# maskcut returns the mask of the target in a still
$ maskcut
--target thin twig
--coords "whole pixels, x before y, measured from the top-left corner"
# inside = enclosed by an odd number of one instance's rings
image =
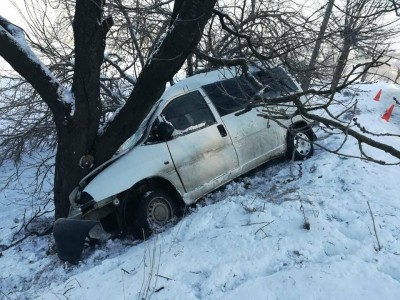
[[[6,295],[6,294],[1,291],[0,292],[0,293],[6,297],[8,299],[12,299]]]
[[[373,223],[374,231],[377,242],[378,247],[377,250],[378,251],[379,251],[383,248],[382,247],[380,244],[376,228],[374,217],[370,206],[369,201],[367,201],[367,202],[369,209],[370,213]]]
[[[258,222],[252,223],[241,225],[242,226],[249,226],[253,225],[266,224],[267,223],[267,225],[268,225],[274,221],[268,221],[270,222]]]
[[[155,274],[156,277],[159,277],[168,280],[166,281],[173,280],[173,279],[157,274]]]
[[[260,231],[262,231],[265,235],[267,238],[267,234],[262,230],[269,225],[274,222],[274,220],[269,222],[268,222],[257,230],[255,233],[256,234]]]

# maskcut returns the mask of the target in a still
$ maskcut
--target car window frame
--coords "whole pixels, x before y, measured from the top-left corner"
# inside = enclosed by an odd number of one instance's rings
[[[244,75],[239,75],[241,76],[237,76],[230,78],[228,78],[211,83],[201,86],[202,89],[217,111],[220,117],[224,117],[242,110],[246,108],[250,102],[259,91],[251,84]],[[222,89],[217,85],[221,84],[224,89],[225,89],[228,94],[230,92],[226,89],[230,87],[224,87],[223,86],[224,83],[232,84],[230,83],[239,80],[249,87],[244,86],[240,87],[241,82],[238,85],[239,94],[235,93],[224,95],[224,90],[218,96],[222,96],[226,98],[231,98],[231,101],[243,101],[239,105],[233,106],[231,111],[227,112],[223,112],[223,110],[228,110],[221,107],[220,103],[216,103],[214,96],[207,91],[209,86],[213,86],[217,89]],[[244,93],[248,92],[242,88],[245,88],[243,87],[252,89],[252,95],[247,95]]]
[[[200,124],[190,126],[183,130],[179,130],[174,127],[174,131],[172,135],[171,139],[173,139],[193,133],[218,123],[218,119],[215,114],[210,104],[205,95],[201,89],[195,89],[175,96],[167,101],[163,106],[159,108],[157,115],[151,125],[151,129],[147,141],[152,143],[163,142],[158,140],[154,137],[152,137],[152,132],[155,126],[160,122],[165,122],[169,123],[173,126],[174,125],[170,122],[162,115],[165,109],[172,103],[180,98],[188,95],[194,93],[198,93],[206,107],[209,113],[212,118],[212,123],[208,124],[206,123],[204,126],[193,128],[193,130],[187,130],[188,128],[193,127]]]

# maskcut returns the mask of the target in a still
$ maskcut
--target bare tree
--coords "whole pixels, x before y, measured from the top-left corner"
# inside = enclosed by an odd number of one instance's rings
[[[372,58],[383,50],[387,50],[388,44],[383,41],[388,40],[397,32],[393,27],[389,27],[390,22],[382,22],[381,20],[385,13],[389,12],[391,4],[387,1],[381,0],[366,1],[368,0],[358,0],[356,1],[346,1],[344,9],[338,8],[340,14],[335,19],[336,25],[341,27],[340,33],[342,42],[339,51],[339,56],[333,72],[333,76],[331,85],[333,89],[337,86],[345,68],[351,50],[354,49],[368,53]]]
[[[71,90],[61,84],[54,75],[33,53],[25,42],[23,31],[3,18],[0,19],[0,55],[22,76],[32,85],[51,111],[57,133],[57,148],[55,166],[54,197],[56,218],[66,216],[69,208],[68,195],[81,178],[88,172],[88,168],[80,164],[82,157],[91,155],[95,167],[109,159],[126,139],[135,132],[140,123],[163,91],[166,83],[173,77],[199,42],[204,28],[209,19],[216,0],[202,1],[188,0],[175,2],[175,16],[165,30],[165,34],[153,48],[152,53],[142,70],[131,93],[126,102],[111,122],[99,133],[101,113],[100,92],[100,68],[103,62],[105,48],[106,36],[113,24],[112,17],[104,17],[103,12],[105,1],[99,0],[90,1],[76,0],[73,24],[74,34],[74,71]]]

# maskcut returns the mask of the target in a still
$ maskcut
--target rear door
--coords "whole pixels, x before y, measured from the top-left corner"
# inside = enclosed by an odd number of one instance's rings
[[[216,120],[207,103],[199,91],[194,91],[178,97],[169,102],[162,112],[161,117],[167,122],[171,123],[174,127],[173,139],[167,142],[174,164],[187,193],[190,193],[190,197],[195,199],[212,190],[228,180],[232,179],[238,166],[238,159],[230,138],[227,133],[224,125]]]

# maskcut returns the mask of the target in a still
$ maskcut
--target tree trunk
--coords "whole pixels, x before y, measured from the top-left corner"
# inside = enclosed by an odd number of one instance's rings
[[[397,82],[400,77],[400,67],[397,67],[397,72],[396,77],[394,81],[396,84]]]
[[[323,42],[328,23],[331,15],[333,6],[334,4],[334,0],[327,0],[329,1],[327,5],[318,35],[313,51],[311,56],[310,61],[301,84],[302,89],[304,90],[308,90],[312,78],[315,72],[315,69],[317,58],[319,54],[322,43]]]
[[[54,185],[54,190],[55,218],[64,217],[68,215],[70,205],[68,197],[72,190],[77,186],[79,182],[86,174],[88,170],[79,166],[80,157],[79,152],[82,152],[83,148],[79,143],[76,143],[77,136],[74,134],[67,134],[60,136],[56,154]]]
[[[369,69],[370,71],[371,66],[372,65],[368,64],[366,65],[365,65],[363,69],[363,73],[360,79],[361,82],[365,82],[367,78],[368,72]]]
[[[336,66],[334,70],[332,79],[331,86],[332,91],[334,91],[338,85],[343,72],[346,66],[347,60],[350,53],[352,42],[352,33],[350,28],[345,28],[344,34],[344,38],[342,48]]]
[[[77,0],[75,16],[73,23],[75,46],[75,66],[72,89],[75,100],[75,107],[71,117],[67,117],[62,124],[57,124],[57,131],[58,143],[55,166],[54,190],[55,218],[68,216],[69,207],[68,195],[90,169],[81,164],[81,159],[89,153],[97,136],[101,112],[100,89],[100,69],[104,56],[106,35],[112,23],[112,19],[106,19],[99,24],[98,20],[103,20],[102,9],[105,0],[95,0],[91,1]]]
[[[352,14],[351,9],[351,0],[346,1],[345,19],[343,31],[343,43],[340,54],[333,73],[331,85],[331,89],[333,92],[331,98],[333,99],[335,92],[347,63],[348,55],[349,57],[351,47],[354,43],[355,33],[353,29],[357,18]]]

